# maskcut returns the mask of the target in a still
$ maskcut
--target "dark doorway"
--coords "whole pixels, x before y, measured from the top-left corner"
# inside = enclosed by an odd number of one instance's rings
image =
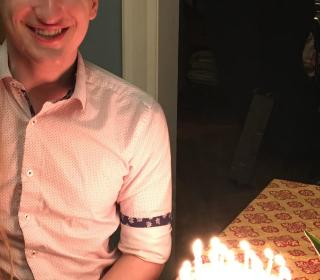
[[[313,0],[303,1],[272,0],[266,1],[181,0],[180,15],[180,44],[178,116],[177,175],[177,211],[176,228],[178,237],[176,244],[178,262],[189,256],[191,241],[196,237],[207,238],[222,231],[253,198],[274,178],[280,178],[314,184],[320,180],[319,137],[319,92],[316,77],[309,78],[304,67],[302,57],[307,39],[314,27],[313,19],[315,11]],[[237,167],[237,156],[249,159],[245,176],[241,177],[241,171],[233,173],[232,167]]]

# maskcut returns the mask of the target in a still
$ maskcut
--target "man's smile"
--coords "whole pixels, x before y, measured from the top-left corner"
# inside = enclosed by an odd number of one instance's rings
[[[69,28],[70,27],[62,28],[57,28],[59,27],[52,28],[54,27],[46,28],[40,28],[34,27],[27,25],[27,26],[33,33],[33,34],[42,39],[49,40],[54,40],[61,39],[67,31]]]

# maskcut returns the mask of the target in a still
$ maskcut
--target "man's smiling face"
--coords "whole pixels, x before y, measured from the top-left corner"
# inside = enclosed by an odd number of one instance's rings
[[[58,61],[62,59],[67,59],[71,56],[76,56],[77,50],[84,38],[88,28],[89,22],[96,17],[99,0],[0,0],[0,12],[4,27],[8,44],[13,50],[17,54],[21,57],[35,62],[48,61]]]

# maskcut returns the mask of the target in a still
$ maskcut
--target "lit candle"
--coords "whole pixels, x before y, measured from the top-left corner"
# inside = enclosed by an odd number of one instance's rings
[[[228,250],[226,254],[226,258],[227,264],[231,265],[234,264],[236,260],[235,259],[235,254],[232,250]]]
[[[279,278],[282,280],[290,280],[292,279],[290,270],[285,266],[281,266],[280,269],[279,274]]]
[[[192,265],[190,261],[184,261],[181,268],[179,272],[179,280],[192,280]]]
[[[224,265],[225,262],[227,257],[228,249],[226,245],[221,243],[220,247],[220,251],[219,260],[220,265]]]
[[[249,269],[249,260],[250,250],[250,246],[248,242],[243,240],[244,241],[241,241],[239,245],[240,245],[240,247],[244,252],[244,267],[245,269]]]
[[[259,257],[258,257],[254,251],[250,250],[250,253],[251,267],[250,271],[252,276],[252,279],[264,279],[265,274],[266,274],[263,268],[263,264]]]
[[[272,272],[273,262],[274,256],[273,251],[269,248],[268,248],[264,250],[264,254],[268,260],[266,271],[269,276]]]
[[[219,260],[220,245],[220,241],[217,237],[213,237],[210,241],[210,248],[208,256],[210,261],[213,265],[217,265]]]
[[[193,268],[191,262],[187,261],[184,262],[179,272],[179,280],[228,280],[232,279],[243,280],[292,280],[290,270],[286,267],[286,263],[283,257],[280,254],[275,256],[271,249],[265,249],[264,254],[268,262],[265,269],[262,261],[254,251],[250,247],[249,243],[245,241],[240,242],[240,246],[244,253],[244,263],[239,262],[236,258],[234,252],[216,238],[212,238],[210,241],[209,262],[205,263],[202,262],[203,249],[203,245],[200,239],[197,239],[193,244],[192,248],[194,256],[194,266]],[[279,271],[278,275],[273,274],[272,271],[273,263],[279,266]]]
[[[286,264],[285,260],[282,255],[278,254],[279,255],[276,255],[274,259],[275,259],[275,263],[280,266],[285,266]]]
[[[201,274],[202,266],[202,261],[203,245],[200,239],[198,239],[194,241],[192,248],[194,256],[194,264],[195,272],[196,276],[199,276]]]
[[[278,266],[279,264],[279,275],[278,279],[281,280],[291,280],[291,275],[290,270],[286,267],[286,263],[285,260],[282,255],[276,255],[275,258],[275,262]]]

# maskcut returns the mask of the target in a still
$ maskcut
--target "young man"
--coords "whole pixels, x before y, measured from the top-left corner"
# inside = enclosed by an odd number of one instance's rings
[[[77,49],[85,37],[89,23],[97,14],[98,0],[0,0],[0,11],[7,39],[0,48],[0,220],[10,241],[16,279],[26,280],[81,279],[90,280],[103,279],[112,280],[157,279],[170,253],[171,245],[171,181],[170,152],[166,122],[160,106],[140,90],[94,65],[83,60]],[[3,244],[0,240],[0,268],[4,275],[10,274],[10,264]],[[121,224],[120,240],[116,249],[110,247],[110,237]]]

